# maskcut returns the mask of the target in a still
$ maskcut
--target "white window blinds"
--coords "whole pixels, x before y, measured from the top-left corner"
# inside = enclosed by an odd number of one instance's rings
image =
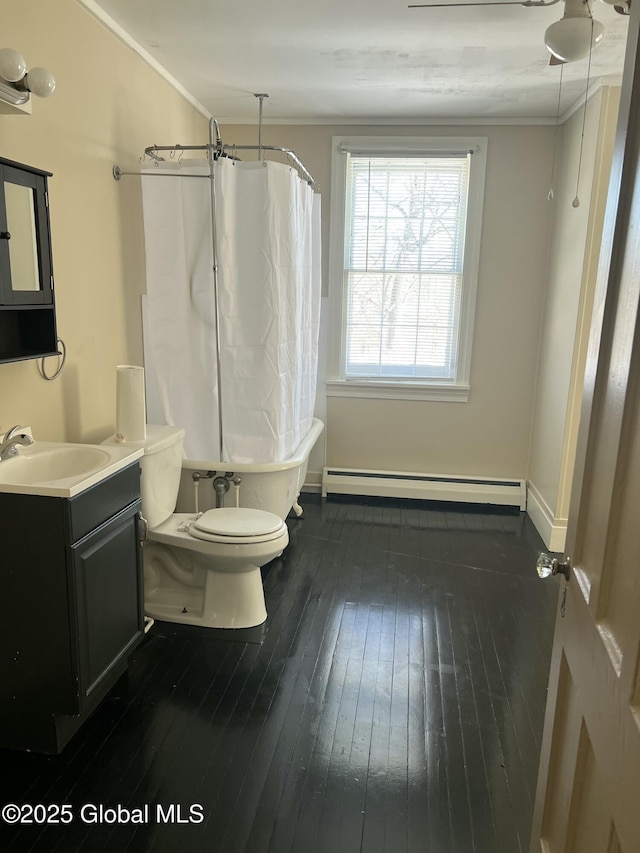
[[[431,156],[366,156],[348,155],[345,252],[346,314],[345,378],[453,381],[456,376],[469,178],[470,154],[446,155]]]

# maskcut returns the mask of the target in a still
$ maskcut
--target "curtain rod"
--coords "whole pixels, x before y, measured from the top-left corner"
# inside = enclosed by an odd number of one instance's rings
[[[215,160],[222,155],[242,150],[252,150],[260,152],[267,151],[277,152],[285,154],[297,170],[300,176],[308,183],[312,189],[315,185],[315,180],[299,158],[291,149],[275,146],[266,146],[262,144],[261,132],[262,128],[262,107],[264,98],[268,98],[268,94],[254,94],[260,101],[259,126],[259,145],[231,145],[223,143],[218,122],[216,118],[212,116],[209,120],[209,143],[205,145],[185,145],[177,144],[166,146],[153,145],[145,148],[144,154],[157,162],[161,162],[165,160],[155,152],[162,151],[207,151],[209,161]],[[112,171],[113,177],[117,181],[124,175],[142,175],[142,172],[126,172],[116,165]]]
[[[291,161],[303,179],[313,188],[315,184],[315,180],[307,169],[291,149],[276,146],[254,145],[233,145],[227,144],[185,145],[176,144],[167,146],[153,145],[145,149],[145,155],[158,162],[166,162],[164,158],[156,156],[154,152],[163,151],[201,151],[214,152],[219,156],[223,154],[231,154],[237,151],[271,151],[285,154]],[[116,164],[112,171],[115,180],[120,180],[121,176],[130,175],[139,176],[153,173],[132,172],[124,171]],[[187,177],[210,177],[207,175],[193,175],[177,174],[174,176]]]

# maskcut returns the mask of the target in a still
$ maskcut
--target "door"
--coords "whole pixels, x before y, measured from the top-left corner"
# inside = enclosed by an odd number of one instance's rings
[[[640,2],[632,10],[616,143],[592,324],[566,552],[573,564],[560,592],[530,853],[637,853],[640,849],[640,314],[640,63],[638,49]]]

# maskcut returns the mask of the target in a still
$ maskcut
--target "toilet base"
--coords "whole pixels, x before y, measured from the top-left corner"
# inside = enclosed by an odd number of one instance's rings
[[[282,552],[288,543],[288,530],[277,517],[278,528],[272,536],[254,541],[234,537],[207,540],[193,537],[185,526],[195,521],[193,515],[175,513],[163,523],[149,530],[143,549],[145,614],[157,620],[215,628],[254,628],[264,623],[267,616],[260,568]],[[239,513],[254,512],[240,509]]]
[[[255,567],[250,570],[232,574],[207,572],[206,587],[167,587],[157,586],[152,589],[145,589],[145,614],[160,621],[214,628],[249,628],[261,625],[267,618],[260,568]]]

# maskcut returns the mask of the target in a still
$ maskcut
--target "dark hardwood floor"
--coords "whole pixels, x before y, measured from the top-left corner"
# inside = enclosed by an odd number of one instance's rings
[[[537,580],[534,560],[542,544],[527,516],[518,512],[393,501],[321,500],[306,495],[304,520],[290,519],[291,544],[284,557],[264,569],[268,619],[262,628],[234,633],[156,623],[131,660],[130,671],[59,757],[1,750],[1,803],[70,804],[73,821],[67,825],[16,827],[0,823],[1,851],[205,853],[289,853],[406,853],[524,853],[528,848],[558,584]],[[99,807],[115,809],[143,823],[91,822]]]

